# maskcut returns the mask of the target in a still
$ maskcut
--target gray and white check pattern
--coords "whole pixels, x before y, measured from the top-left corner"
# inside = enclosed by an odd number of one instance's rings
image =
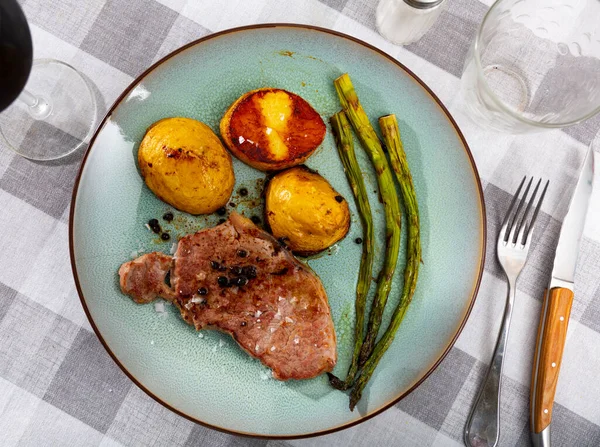
[[[504,301],[505,284],[493,251],[489,250],[479,295],[465,330],[443,363],[414,393],[380,416],[350,429],[319,438],[284,442],[241,438],[206,429],[170,412],[134,386],[112,361],[91,330],[80,305],[71,275],[67,237],[70,194],[83,151],[55,163],[32,163],[0,146],[0,413],[0,445],[5,446],[302,446],[460,446],[465,421],[490,359]],[[328,27],[363,39],[397,58],[430,85],[458,121],[472,149],[483,183],[488,214],[488,247],[493,247],[498,227],[513,191],[524,174],[552,179],[528,262],[520,281],[506,363],[502,412],[502,446],[528,446],[528,398],[532,353],[542,297],[560,227],[587,146],[600,127],[600,116],[571,128],[530,136],[497,135],[476,128],[465,116],[457,94],[465,53],[491,0],[452,0],[438,22],[419,42],[403,48],[384,41],[375,30],[375,0],[229,0],[21,0],[33,33],[35,57],[54,57],[75,66],[94,82],[103,114],[121,92],[147,66],[183,44],[221,29],[262,22],[296,22]],[[554,412],[553,437],[555,446],[600,446],[600,293],[600,201],[596,192],[585,231],[576,281],[575,300]],[[41,122],[30,128],[22,144],[44,144],[44,136],[51,132],[62,138],[71,138]]]

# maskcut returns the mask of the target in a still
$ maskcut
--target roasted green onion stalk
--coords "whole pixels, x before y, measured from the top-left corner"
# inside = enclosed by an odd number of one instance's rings
[[[334,85],[340,100],[342,107],[363,147],[367,152],[376,171],[380,197],[384,207],[386,226],[386,247],[383,267],[379,275],[374,299],[369,318],[368,326],[359,357],[359,369],[369,357],[375,344],[381,323],[383,311],[391,288],[392,280],[396,267],[400,243],[401,225],[401,217],[399,203],[393,177],[385,154],[380,141],[359,101],[349,76],[345,74],[334,80]]]
[[[390,158],[393,169],[399,184],[407,215],[408,227],[407,262],[404,274],[404,284],[400,301],[394,312],[389,326],[376,346],[371,356],[364,365],[360,375],[355,384],[350,397],[350,409],[352,410],[361,397],[362,392],[382,357],[393,341],[396,333],[411,302],[416,287],[421,257],[420,228],[418,206],[416,195],[412,179],[401,140],[397,122],[395,115],[388,115],[379,119],[379,123]]]
[[[374,253],[374,230],[371,209],[362,173],[355,154],[351,127],[344,112],[338,112],[331,119],[331,125],[336,142],[339,155],[352,191],[361,221],[363,230],[362,254],[356,290],[356,297],[355,310],[356,314],[355,325],[355,337],[352,361],[346,379],[342,381],[332,374],[328,374],[331,385],[340,390],[345,390],[351,387],[358,369],[359,354],[363,343],[366,300],[371,285]]]

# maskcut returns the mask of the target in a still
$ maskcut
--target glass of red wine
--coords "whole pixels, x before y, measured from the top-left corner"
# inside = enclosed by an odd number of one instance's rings
[[[31,34],[24,14],[16,0],[0,0],[0,137],[0,148],[3,139],[7,146],[23,157],[34,160],[53,160],[69,155],[85,144],[92,132],[96,121],[96,103],[94,94],[88,82],[78,71],[66,63],[52,59],[43,59],[33,60],[33,50]],[[41,132],[44,138],[30,138],[31,134],[37,135],[36,132]]]

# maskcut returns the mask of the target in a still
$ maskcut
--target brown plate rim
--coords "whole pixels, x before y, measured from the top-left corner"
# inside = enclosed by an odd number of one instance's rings
[[[463,134],[452,116],[434,92],[417,76],[400,62],[380,49],[358,38],[333,30],[311,25],[287,23],[271,23],[267,24],[256,24],[232,28],[210,34],[180,47],[162,58],[136,77],[114,102],[96,129],[83,158],[73,188],[69,218],[69,251],[72,271],[78,295],[85,313],[96,335],[105,349],[113,360],[132,382],[154,400],[175,413],[195,423],[224,433],[262,439],[272,439],[279,440],[307,438],[329,434],[354,426],[368,420],[393,406],[421,385],[441,363],[454,345],[469,317],[478,293],[484,269],[487,233],[486,211],[481,180],[471,151]],[[157,67],[184,50],[216,37],[241,31],[267,28],[296,28],[320,32],[343,38],[359,44],[386,58],[414,79],[432,98],[444,113],[460,139],[468,156],[477,185],[482,225],[481,230],[481,246],[479,270],[474,286],[471,299],[460,326],[440,356],[420,379],[406,391],[371,413],[356,420],[325,430],[294,435],[268,435],[236,431],[210,424],[195,418],[175,408],[154,394],[130,373],[111,350],[96,325],[87,306],[78,276],[75,260],[73,238],[73,224],[76,200],[83,169],[96,139],[107,120],[130,91]]]

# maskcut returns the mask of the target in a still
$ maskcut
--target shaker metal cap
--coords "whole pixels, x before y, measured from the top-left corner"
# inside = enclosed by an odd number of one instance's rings
[[[418,9],[427,9],[435,7],[444,2],[446,0],[404,0],[404,2],[410,6],[415,8]]]

